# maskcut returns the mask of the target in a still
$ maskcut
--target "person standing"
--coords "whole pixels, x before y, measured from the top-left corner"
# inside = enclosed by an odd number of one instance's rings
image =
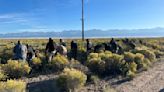
[[[27,52],[27,46],[22,44],[21,47],[21,60],[26,61],[27,59],[27,54],[28,50]]]
[[[48,62],[52,62],[51,61],[56,52],[56,47],[52,39],[53,38],[49,38],[49,41],[46,46],[46,53],[45,51],[47,58]]]
[[[31,61],[35,56],[35,51],[32,46],[27,44],[26,47],[27,45],[27,61]]]
[[[71,58],[77,59],[77,51],[78,47],[77,49],[77,43],[73,40],[72,39],[71,46]]]
[[[113,53],[117,53],[117,44],[115,40],[114,39],[113,37],[111,41],[110,40],[111,52]]]
[[[14,54],[14,59],[17,60],[21,59],[21,44],[19,40],[18,42],[15,46],[13,50]]]
[[[86,39],[86,46],[87,48],[86,49],[87,53],[90,53],[92,49],[92,44],[90,40],[88,39]]]
[[[60,39],[60,43],[58,44],[65,46],[66,48],[66,44],[63,39]]]
[[[27,47],[25,45],[21,44],[21,42],[19,40],[18,42],[14,48],[13,53],[14,51],[14,59],[17,60],[21,60],[26,61],[27,55]]]

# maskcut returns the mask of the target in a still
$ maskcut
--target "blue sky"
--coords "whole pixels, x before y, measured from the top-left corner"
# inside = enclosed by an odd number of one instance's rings
[[[16,32],[31,31],[52,31],[75,30],[80,30],[81,28],[81,20],[80,22],[81,14],[81,0],[0,0],[0,33]],[[85,28],[86,30],[93,29],[101,29],[105,30],[110,29],[140,29],[145,28],[164,27],[164,0],[84,0],[85,2]]]

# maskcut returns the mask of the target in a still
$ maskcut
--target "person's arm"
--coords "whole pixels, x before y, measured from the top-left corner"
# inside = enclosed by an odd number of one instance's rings
[[[28,51],[26,45],[25,48],[25,52],[27,55]]]
[[[13,52],[16,53],[16,47],[14,47]]]
[[[48,51],[48,43],[47,43],[45,51],[45,55]]]

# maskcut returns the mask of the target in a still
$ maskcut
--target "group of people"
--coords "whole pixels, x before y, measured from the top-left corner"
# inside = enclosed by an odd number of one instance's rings
[[[18,42],[15,46],[13,51],[14,53],[14,59],[17,60],[29,61],[36,57],[37,57],[37,53],[40,53],[36,50],[34,50],[34,49],[31,45],[25,44],[27,45],[22,44],[19,40]],[[49,38],[49,40],[47,44],[46,45],[45,52],[46,58],[48,62],[51,62],[52,58],[58,53],[64,56],[67,56],[68,52],[66,47],[67,45],[62,38],[61,40],[60,38],[60,41],[57,45],[56,41],[55,43],[52,38]],[[73,40],[71,42],[71,49],[70,53],[71,55],[70,57],[75,59],[77,58],[78,46],[77,42]],[[91,52],[92,47],[92,43],[91,43],[88,38],[86,41],[87,43],[87,47],[86,45],[87,49],[86,47],[87,52]]]
[[[18,42],[15,46],[13,51],[14,53],[14,59],[19,60],[29,61],[31,60],[38,55],[39,51],[35,50],[34,49],[33,47],[27,44],[27,45],[22,44],[19,40]],[[48,62],[51,62],[52,58],[58,53],[64,56],[67,56],[68,52],[67,49],[67,45],[62,38],[61,40],[60,38],[60,42],[58,44],[54,42],[52,38],[49,38],[49,40],[46,46],[45,51],[46,58]],[[113,53],[121,53],[122,48],[112,37],[112,40],[108,43],[106,43],[98,44],[94,46],[90,40],[88,39],[86,39],[86,53],[88,54],[92,52],[99,52],[101,50],[108,50],[112,52]],[[76,59],[77,59],[78,45],[76,41],[74,40],[72,40],[71,43],[70,57]],[[123,41],[125,44],[129,44],[133,47],[131,48],[135,48],[135,44],[134,44],[128,40],[127,39]]]
[[[32,57],[33,59],[36,55],[36,53],[32,46],[29,46],[27,43],[26,45],[22,44],[19,40],[18,42],[15,46],[13,51],[14,53],[14,59],[17,60],[21,60],[25,61],[28,60],[32,60]]]

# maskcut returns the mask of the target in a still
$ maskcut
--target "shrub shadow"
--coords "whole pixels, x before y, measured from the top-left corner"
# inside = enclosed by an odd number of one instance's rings
[[[159,91],[160,92],[164,92],[164,88]]]
[[[47,81],[36,82],[27,84],[27,92],[60,92],[57,86],[56,85],[56,80],[45,80]]]

